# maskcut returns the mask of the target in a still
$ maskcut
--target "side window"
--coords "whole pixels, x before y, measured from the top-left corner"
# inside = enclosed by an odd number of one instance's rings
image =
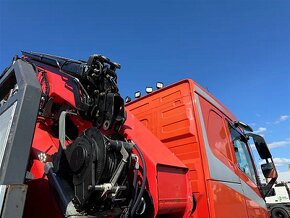
[[[239,168],[246,174],[249,179],[251,179],[255,184],[256,182],[255,175],[254,166],[251,159],[249,149],[248,151],[247,144],[243,136],[235,129],[229,124],[230,133],[231,135],[232,143],[234,147],[235,153]]]
[[[212,149],[217,151],[221,154],[227,159],[229,160],[233,159],[231,157],[229,144],[227,138],[226,130],[226,126],[224,125],[223,118],[215,112],[214,111],[210,111],[208,125],[208,137],[209,143]]]

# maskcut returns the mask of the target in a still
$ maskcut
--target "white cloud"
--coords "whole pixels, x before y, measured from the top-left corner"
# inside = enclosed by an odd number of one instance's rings
[[[288,166],[290,163],[290,159],[286,158],[273,158],[273,160],[275,164],[275,166],[286,166],[284,165]],[[259,163],[260,165],[266,163],[266,162],[265,160],[261,160]]]
[[[258,130],[254,131],[255,134],[261,134],[267,131],[267,128],[263,127],[259,127]]]
[[[290,145],[290,139],[286,139],[286,140],[279,141],[275,141],[271,143],[268,144],[268,147],[271,149],[285,146]]]
[[[278,120],[274,122],[274,124],[278,124],[282,122],[286,121],[290,118],[289,117],[288,115],[281,115]]]
[[[286,158],[273,158],[273,161],[276,167],[287,166],[287,168],[290,164],[290,159]],[[266,162],[265,160],[261,160],[259,163],[259,165],[266,163]]]
[[[280,117],[280,121],[285,121],[289,119],[289,116],[287,115],[281,115]]]
[[[290,163],[290,159],[286,158],[273,158],[273,160],[276,166],[289,165]]]
[[[275,141],[270,143],[267,143],[267,144],[270,150],[271,149],[277,148],[279,147],[283,147],[289,145],[290,145],[290,138],[288,139],[279,141]],[[250,146],[253,151],[256,150],[255,144],[250,144]]]

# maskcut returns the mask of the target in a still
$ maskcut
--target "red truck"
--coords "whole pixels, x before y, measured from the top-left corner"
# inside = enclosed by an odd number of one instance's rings
[[[87,61],[78,61],[50,55],[23,51],[23,58],[15,56],[11,65],[5,69],[0,79],[0,199],[1,217],[196,217],[269,217],[264,198],[270,191],[277,178],[277,173],[269,150],[264,139],[260,136],[253,133],[251,127],[237,120],[218,100],[191,80],[185,80],[156,91],[125,105],[118,88],[116,71],[120,65],[101,55],[91,55]],[[270,180],[268,184],[261,185],[248,141],[251,137],[254,141],[256,148],[261,158],[266,160],[266,164],[261,165],[264,176]]]

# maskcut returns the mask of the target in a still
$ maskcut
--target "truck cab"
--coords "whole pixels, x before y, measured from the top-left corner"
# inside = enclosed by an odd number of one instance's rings
[[[126,110],[130,111],[186,165],[189,169],[189,175],[193,193],[197,202],[197,207],[193,217],[198,218],[203,217],[207,218],[214,217],[251,217],[260,218],[269,216],[264,198],[274,183],[277,177],[277,173],[267,146],[263,138],[252,133],[252,129],[247,125],[239,122],[235,116],[220,102],[213,96],[192,80],[187,79],[174,84],[151,93],[126,104]],[[264,175],[272,180],[265,186],[261,185],[248,140],[251,136],[254,141],[261,158],[266,160],[266,164],[261,166]]]

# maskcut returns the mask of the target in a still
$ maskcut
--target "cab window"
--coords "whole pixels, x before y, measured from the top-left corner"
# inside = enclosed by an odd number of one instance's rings
[[[229,126],[231,137],[232,143],[234,147],[236,157],[240,170],[244,172],[250,180],[251,179],[255,184],[256,182],[256,180],[254,168],[251,157],[250,156],[250,151],[249,151],[247,146],[247,142],[243,135],[229,124]]]
[[[230,152],[231,149],[228,140],[226,132],[226,125],[224,125],[223,118],[214,111],[210,111],[208,124],[208,135],[209,143],[213,151],[216,151],[223,155],[227,160],[232,160]]]

